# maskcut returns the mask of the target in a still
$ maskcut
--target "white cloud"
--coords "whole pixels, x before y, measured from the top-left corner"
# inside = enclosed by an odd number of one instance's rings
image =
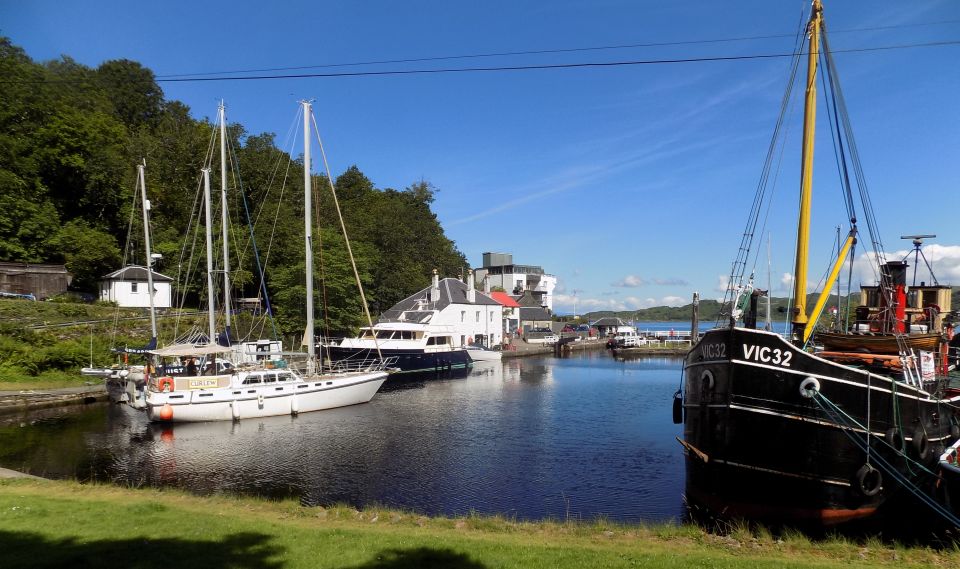
[[[657,285],[666,286],[689,286],[688,282],[682,279],[676,278],[665,278],[664,279],[658,278],[653,279],[653,283]]]
[[[793,286],[794,280],[794,276],[790,273],[783,273],[780,280],[780,286],[781,290],[791,290]]]
[[[717,284],[715,287],[714,291],[722,293],[726,293],[729,287],[729,275],[717,275]]]
[[[960,245],[950,245],[930,244],[924,246],[922,250],[923,254],[931,265],[938,282],[942,284],[955,284],[960,283]],[[905,259],[909,266],[907,274],[908,284],[913,282],[914,269],[916,268],[916,280],[931,283],[933,280],[922,256],[919,260],[919,266],[915,267],[915,254],[913,250],[900,250],[884,253],[886,260],[891,261]],[[857,257],[854,263],[854,278],[864,285],[875,285],[880,277],[877,267],[876,256],[873,252],[867,252]]]
[[[616,282],[611,284],[611,286],[618,287],[633,288],[643,286],[647,283],[643,278],[635,275],[627,275],[622,279]]]
[[[554,311],[561,313],[572,313],[574,308],[574,301],[576,297],[576,313],[581,314],[588,312],[605,310],[616,311],[627,311],[660,306],[683,306],[692,300],[672,295],[659,298],[650,297],[644,298],[630,296],[623,298],[584,298],[561,294],[554,296]]]

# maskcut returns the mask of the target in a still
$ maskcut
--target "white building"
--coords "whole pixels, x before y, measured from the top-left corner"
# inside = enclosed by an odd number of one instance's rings
[[[503,306],[489,296],[475,289],[475,283],[473,273],[469,271],[467,284],[456,278],[439,279],[435,270],[432,284],[399,302],[381,315],[380,322],[396,321],[402,317],[408,319],[421,312],[431,325],[436,325],[440,328],[447,327],[452,331],[452,342],[455,347],[476,344],[491,346],[497,345],[503,341]]]
[[[119,307],[132,307],[149,308],[150,302],[148,292],[147,269],[142,266],[130,265],[107,275],[100,282],[100,300],[116,302]],[[154,308],[170,308],[172,304],[172,278],[153,271],[152,276],[155,291],[154,300]]]
[[[539,266],[514,264],[512,254],[502,253],[484,252],[483,257],[483,267],[475,270],[476,278],[482,282],[485,277],[490,287],[500,287],[510,295],[522,295],[525,291],[529,291],[540,300],[541,305],[552,311],[553,299],[553,292],[557,283],[557,277],[544,272],[543,268]]]

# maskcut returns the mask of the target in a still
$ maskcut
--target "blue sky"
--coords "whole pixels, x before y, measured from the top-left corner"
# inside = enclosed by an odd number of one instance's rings
[[[738,246],[782,97],[790,60],[776,59],[548,70],[161,84],[167,97],[184,101],[197,117],[213,115],[221,97],[228,103],[228,120],[241,122],[251,132],[276,132],[282,144],[303,98],[311,98],[334,174],[355,163],[377,186],[402,188],[423,178],[440,189],[434,208],[449,235],[476,266],[484,251],[511,252],[518,263],[539,264],[559,278],[558,311],[584,310],[688,303],[693,291],[717,298]],[[294,2],[180,2],[0,0],[0,32],[41,62],[65,54],[89,66],[120,57],[139,61],[160,75],[319,65],[460,55],[771,36],[760,39],[301,70],[296,72],[534,65],[788,53],[807,1],[655,2],[600,0],[589,2],[394,2],[382,1]],[[960,45],[953,45],[836,54],[836,59],[886,250],[901,257],[908,247],[901,234],[937,233],[928,253],[942,282],[960,285]],[[960,2],[826,1],[825,15],[834,50],[960,40]],[[792,269],[801,108],[793,108],[768,229],[774,294],[785,296]],[[811,280],[816,281],[828,263],[837,225],[845,222],[832,151],[827,137],[821,137],[815,178]],[[858,274],[870,281],[865,263]],[[759,282],[766,284],[766,262]]]

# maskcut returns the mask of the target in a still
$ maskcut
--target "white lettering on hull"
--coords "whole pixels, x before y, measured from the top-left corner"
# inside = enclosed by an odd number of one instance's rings
[[[743,356],[745,360],[751,360],[762,363],[766,363],[786,367],[790,367],[790,363],[793,353],[788,350],[782,350],[778,348],[771,348],[767,346],[762,346],[743,344]]]

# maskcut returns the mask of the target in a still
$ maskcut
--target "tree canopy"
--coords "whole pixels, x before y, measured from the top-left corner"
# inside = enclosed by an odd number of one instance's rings
[[[0,172],[0,261],[65,262],[77,289],[94,290],[99,279],[125,262],[145,263],[137,232],[139,204],[133,203],[137,165],[145,159],[154,250],[163,255],[159,272],[190,274],[179,282],[179,296],[202,302],[203,270],[183,266],[182,251],[204,246],[195,219],[201,207],[195,196],[215,125],[193,118],[184,103],[166,99],[151,70],[132,60],[106,61],[94,70],[65,56],[50,62],[36,62],[6,37],[0,37]],[[229,181],[233,279],[244,296],[259,296],[260,282],[252,243],[257,242],[260,260],[267,263],[264,275],[283,333],[302,332],[304,296],[302,163],[276,147],[273,133],[249,134],[240,124],[231,124],[227,135],[234,160]],[[467,260],[445,233],[431,207],[437,189],[421,179],[402,190],[379,188],[354,165],[333,180],[360,273],[372,310],[383,310],[427,284],[435,267],[443,274],[457,274]],[[349,333],[361,322],[359,300],[326,178],[320,177],[314,185],[318,241],[327,246],[316,264],[317,306],[328,305],[317,317],[318,326],[328,326],[330,333]],[[219,168],[213,168],[211,185],[219,187]],[[277,179],[287,179],[282,204]],[[276,176],[278,163],[290,169],[285,176]],[[256,222],[250,232],[247,218]]]

